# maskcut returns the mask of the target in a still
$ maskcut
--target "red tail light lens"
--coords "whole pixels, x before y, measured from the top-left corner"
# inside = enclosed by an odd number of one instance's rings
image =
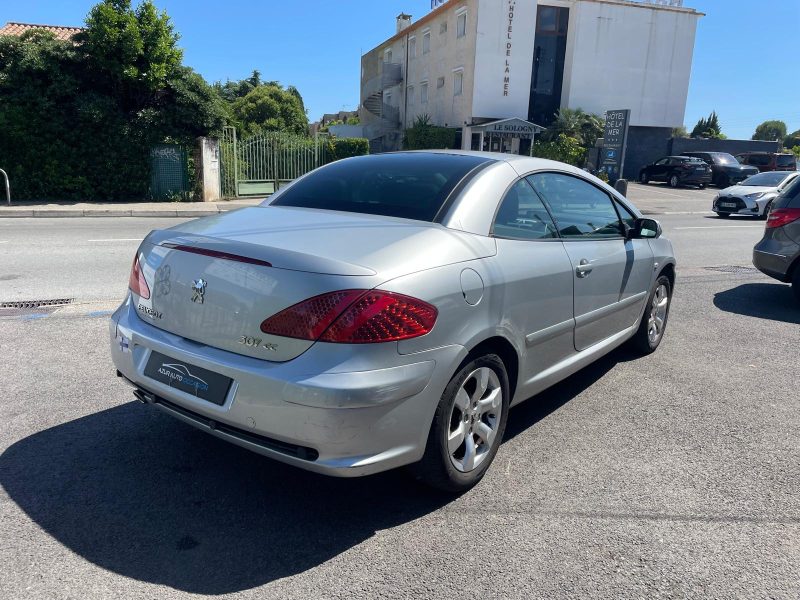
[[[144,299],[150,299],[150,289],[141,270],[139,263],[138,253],[134,259],[129,279],[129,289]]]
[[[783,226],[800,218],[800,208],[778,208],[772,210],[769,214],[766,224],[766,228],[774,228]]]
[[[370,343],[394,341],[426,335],[434,326],[438,313],[436,307],[417,299],[399,294],[377,290],[344,290],[314,297],[292,306],[265,320],[261,325],[261,330],[265,333],[315,341],[319,340],[336,343]]]

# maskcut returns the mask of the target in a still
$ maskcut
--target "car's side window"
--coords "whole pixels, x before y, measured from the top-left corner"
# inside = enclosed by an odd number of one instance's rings
[[[656,165],[663,166],[668,164],[669,160],[670,159],[664,158],[659,160],[654,164]]]
[[[619,202],[615,201],[614,203],[623,222],[630,228],[634,227],[636,218],[633,214],[629,209]]]
[[[558,236],[555,226],[544,205],[531,186],[525,179],[519,179],[507,192],[501,203],[493,224],[493,233],[496,237],[531,240],[557,238]]]
[[[583,179],[562,173],[549,172],[533,174],[527,178],[540,197],[546,202],[555,220],[560,236],[569,239],[592,239],[617,238],[623,236],[623,228],[616,210],[608,194]]]

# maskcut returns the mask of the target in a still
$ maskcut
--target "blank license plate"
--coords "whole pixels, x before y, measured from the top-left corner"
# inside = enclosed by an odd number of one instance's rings
[[[720,202],[719,204],[721,207],[732,208],[736,208],[736,203],[724,202]]]
[[[156,352],[152,352],[144,371],[146,376],[207,401],[220,405],[224,404],[226,396],[232,380],[220,374],[177,360]]]

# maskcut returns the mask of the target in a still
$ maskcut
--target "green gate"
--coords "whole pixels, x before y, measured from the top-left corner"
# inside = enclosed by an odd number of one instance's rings
[[[226,126],[220,143],[222,195],[226,197],[253,196],[265,196],[275,192],[282,184],[292,180],[330,161],[330,157],[324,140],[307,138],[284,132],[265,132],[238,140],[235,128]]]
[[[179,145],[173,144],[158,144],[151,149],[151,173],[150,194],[153,200],[186,200],[189,195],[188,156],[186,149]]]

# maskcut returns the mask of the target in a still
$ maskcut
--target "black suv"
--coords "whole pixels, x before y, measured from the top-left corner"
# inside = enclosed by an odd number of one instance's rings
[[[759,171],[757,167],[753,166],[742,165],[735,157],[728,153],[722,152],[694,151],[696,152],[686,152],[682,155],[698,158],[704,161],[712,169],[712,183],[718,187],[723,188],[734,185],[750,176],[757,174]]]
[[[639,174],[639,181],[643,184],[647,184],[651,181],[660,181],[667,182],[672,188],[687,184],[699,186],[702,190],[712,180],[712,170],[699,158],[681,155],[665,157],[643,167]]]
[[[773,207],[769,214],[763,237],[755,246],[753,252],[753,264],[761,271],[767,275],[785,283],[791,283],[795,295],[800,302],[800,178],[796,178],[773,202]]]

